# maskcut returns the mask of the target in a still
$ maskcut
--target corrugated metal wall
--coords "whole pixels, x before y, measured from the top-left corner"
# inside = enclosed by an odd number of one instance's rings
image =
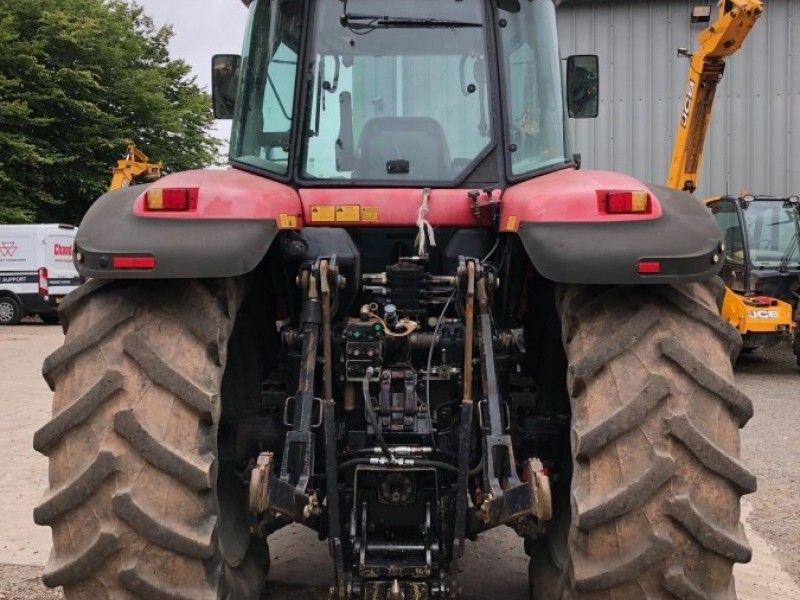
[[[599,54],[601,66],[601,109],[596,120],[572,121],[573,149],[582,154],[585,167],[615,170],[633,174],[647,182],[663,183],[666,179],[674,135],[687,78],[688,59],[676,57],[677,47],[693,48],[702,25],[689,25],[689,15],[693,2],[684,0],[627,0],[617,1],[566,2],[559,7],[559,25],[562,54],[588,53]],[[800,194],[800,0],[768,0],[766,11],[740,52],[729,60],[718,93],[707,142],[698,196],[739,192],[745,189],[754,193],[779,195]]]

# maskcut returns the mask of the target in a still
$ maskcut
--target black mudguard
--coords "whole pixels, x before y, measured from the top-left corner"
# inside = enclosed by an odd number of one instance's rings
[[[685,192],[648,184],[648,188],[657,196],[664,214],[659,219],[639,221],[594,222],[521,222],[518,235],[535,268],[546,278],[559,283],[574,284],[607,284],[620,285],[643,284],[667,284],[709,280],[719,273],[722,266],[722,235],[715,221],[708,211],[697,199]],[[637,267],[641,261],[657,261],[661,263],[661,271],[657,274],[640,274]]]
[[[77,233],[75,248],[75,263],[80,274],[86,278],[139,279],[209,278],[238,276],[252,271],[266,254],[277,234],[278,228],[275,219],[173,219],[139,218],[132,212],[133,203],[150,185],[139,185],[106,194],[95,202],[86,214]],[[122,270],[112,268],[114,256],[155,256],[155,267],[150,270]]]

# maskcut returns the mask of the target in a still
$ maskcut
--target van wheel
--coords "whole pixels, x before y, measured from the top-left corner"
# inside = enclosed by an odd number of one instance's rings
[[[0,325],[17,325],[21,320],[23,315],[21,306],[17,300],[12,297],[0,297]]]

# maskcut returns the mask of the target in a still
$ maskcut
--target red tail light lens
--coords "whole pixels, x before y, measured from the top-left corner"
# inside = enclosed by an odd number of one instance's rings
[[[647,213],[651,212],[651,204],[648,192],[644,191],[626,191],[624,192],[607,192],[606,197],[605,208],[607,213],[614,214]]]
[[[49,287],[48,270],[44,267],[40,267],[38,270],[38,295],[43,298],[49,295]]]
[[[661,272],[661,263],[658,261],[640,261],[637,266],[637,270],[639,274],[657,274]]]
[[[194,210],[196,209],[199,193],[199,189],[195,188],[171,188],[169,189],[152,189],[148,190],[145,196],[145,209],[149,211],[176,211],[180,212]]]
[[[112,264],[114,269],[124,269],[147,270],[151,270],[155,268],[155,257],[151,256],[117,256],[113,258]]]

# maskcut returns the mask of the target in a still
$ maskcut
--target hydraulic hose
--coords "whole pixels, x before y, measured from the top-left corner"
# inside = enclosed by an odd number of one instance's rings
[[[432,446],[435,450],[437,446],[434,430],[432,416],[432,411],[430,399],[430,376],[432,365],[432,360],[436,343],[437,337],[441,328],[441,324],[452,301],[456,292],[454,291],[448,298],[437,320],[431,341],[427,358],[426,373],[426,398],[427,418]]]
[[[372,427],[374,431],[379,445],[386,458],[393,464],[397,462],[395,457],[390,450],[386,442],[371,400],[369,389],[370,379],[374,372],[373,366],[366,369],[365,377],[362,382],[362,389],[366,411]]]

